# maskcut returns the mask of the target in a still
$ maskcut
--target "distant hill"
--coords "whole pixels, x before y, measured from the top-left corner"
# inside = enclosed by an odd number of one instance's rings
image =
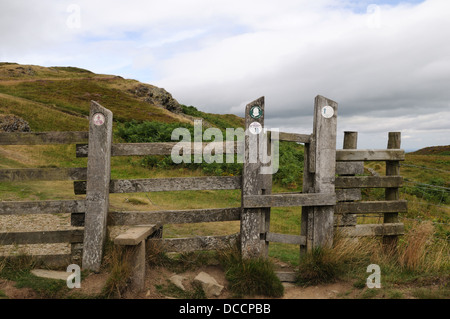
[[[75,67],[45,67],[33,65],[21,65],[16,63],[0,62],[0,115],[14,115],[22,118],[29,123],[32,131],[87,130],[90,101],[95,100],[113,112],[115,122],[121,122],[133,120],[140,121],[154,121],[166,123],[192,123],[195,118],[203,118],[204,126],[213,126],[221,128],[232,127],[243,127],[244,119],[231,114],[226,115],[205,113],[192,106],[185,106],[172,97],[165,89],[131,79],[125,79],[119,76],[99,74],[83,69]]]
[[[436,146],[426,147],[418,150],[414,152],[409,153],[409,154],[414,155],[450,155],[450,145],[445,145],[447,146]]]

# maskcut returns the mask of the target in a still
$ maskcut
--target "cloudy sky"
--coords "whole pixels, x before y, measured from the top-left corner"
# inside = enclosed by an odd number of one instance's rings
[[[345,0],[261,0],[257,1],[237,0],[163,0],[129,0],[125,1],[105,0],[44,0],[38,1],[18,0],[12,1],[0,0],[0,61],[49,66],[77,66],[98,73],[119,75],[166,88],[181,104],[197,106],[202,111],[217,113],[232,113],[242,116],[245,104],[261,96],[266,98],[266,126],[290,132],[311,133],[314,96],[320,94],[338,102],[338,147],[342,146],[342,131],[359,131],[359,148],[386,148],[388,131],[402,131],[402,148],[410,150],[432,145],[450,145],[450,0],[363,1]]]

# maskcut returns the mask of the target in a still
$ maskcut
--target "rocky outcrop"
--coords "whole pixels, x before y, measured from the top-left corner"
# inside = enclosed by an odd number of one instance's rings
[[[166,109],[171,112],[179,114],[182,113],[182,108],[180,104],[173,98],[171,94],[164,89],[149,85],[140,84],[129,91],[137,97],[142,99],[146,102]]]
[[[13,115],[0,115],[0,132],[31,132],[31,129],[28,122],[21,118],[17,116]]]

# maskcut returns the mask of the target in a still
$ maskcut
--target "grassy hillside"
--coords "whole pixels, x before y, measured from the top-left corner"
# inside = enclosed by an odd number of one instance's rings
[[[135,88],[145,85],[135,80],[127,79],[118,76],[95,74],[87,70],[73,67],[52,67],[48,68],[31,65],[22,65],[11,63],[0,63],[0,114],[13,114],[21,117],[28,121],[33,131],[86,130],[88,126],[89,105],[91,100],[95,100],[113,112],[115,122],[123,122],[132,120],[141,121],[154,121],[166,123],[192,123],[193,116],[212,119],[209,115],[197,110],[194,114],[174,113],[167,110],[161,104],[150,102],[135,94]],[[219,122],[210,125],[220,127],[221,123],[232,127],[243,126],[243,120],[235,115],[220,115],[215,114],[214,118]],[[191,110],[192,108],[185,107],[181,109]]]

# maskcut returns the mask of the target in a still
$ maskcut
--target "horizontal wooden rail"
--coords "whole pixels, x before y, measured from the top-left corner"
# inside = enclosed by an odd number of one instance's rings
[[[405,154],[404,150],[398,149],[368,149],[364,150],[352,149],[343,149],[339,150],[336,150],[336,160],[339,161],[401,161],[405,160]]]
[[[153,224],[159,222],[162,224],[176,224],[191,223],[214,222],[231,221],[240,220],[241,207],[237,207],[233,208],[200,209],[182,210],[153,211],[141,212],[137,211],[129,212],[109,212],[108,217],[108,226],[131,225],[138,225]]]
[[[403,178],[400,176],[354,176],[350,177],[344,176],[340,176],[335,178],[335,187],[338,188],[392,188],[401,187],[403,183]]]
[[[310,143],[311,139],[311,135],[309,134],[288,133],[285,132],[278,132],[278,140],[283,141],[290,141],[300,143]],[[273,135],[272,133],[272,137],[273,139]]]
[[[111,145],[111,156],[134,156],[157,155],[172,155],[172,149],[176,146],[190,147],[190,154],[194,154],[196,143],[170,142],[155,142],[153,143],[116,143]],[[221,146],[223,154],[234,154],[238,153],[240,147],[243,148],[243,143],[235,142],[202,142],[202,152],[207,145],[212,151],[212,155]],[[88,144],[76,144],[76,157],[88,157]],[[186,152],[187,147],[182,150]]]
[[[216,190],[237,189],[241,189],[241,176],[210,176],[206,177],[191,177],[169,178],[145,179],[123,180],[110,180],[110,193],[124,193],[145,192],[168,191],[199,190]],[[86,181],[76,181],[74,184],[74,188],[75,194],[86,194]]]
[[[265,235],[265,240],[269,242],[276,242],[290,244],[294,244],[303,246],[306,245],[306,236],[291,235],[267,232]]]
[[[352,189],[348,188],[350,189],[337,189],[335,190],[336,194],[336,197],[338,202],[349,201],[356,201],[361,200],[362,197],[360,189]]]
[[[372,213],[379,213],[402,212],[407,212],[407,200],[396,200],[394,201],[375,201],[353,202],[341,202],[336,205],[336,213],[338,214],[351,213],[355,214]]]
[[[74,180],[86,180],[87,176],[87,168],[25,168],[21,169],[0,169],[0,182],[9,181],[13,182],[16,181],[35,181],[39,180],[41,181]]]
[[[0,233],[0,244],[4,245],[23,244],[36,244],[59,243],[79,243],[83,242],[83,238],[84,230],[78,229],[74,230],[45,231],[25,232],[14,232]]]
[[[40,214],[63,213],[80,213],[85,212],[86,208],[86,200],[65,200],[55,201],[51,201],[13,201],[4,201],[0,202],[0,215],[27,214]]]
[[[239,237],[239,234],[231,234],[233,235],[217,236],[206,236],[200,237],[180,238],[158,239],[150,239],[149,242],[153,242],[161,245],[165,252],[188,252],[206,250],[216,250],[225,249],[229,247],[234,244]]]
[[[33,145],[56,144],[69,144],[84,143],[88,141],[89,132],[71,131],[61,131],[57,132],[35,132],[31,133],[27,132],[21,133],[0,133],[0,145]]]
[[[384,224],[361,224],[354,227],[347,227],[339,228],[339,230],[344,237],[355,237],[378,236],[383,236],[404,235],[404,223],[386,223]]]
[[[304,194],[294,193],[292,194],[286,193],[282,194],[260,195],[249,195],[243,196],[243,207],[247,208],[270,207],[277,207],[300,206],[328,206],[336,204],[336,194],[320,194],[316,193],[312,194]]]
[[[339,175],[362,175],[364,172],[364,162],[336,162],[336,174]]]

